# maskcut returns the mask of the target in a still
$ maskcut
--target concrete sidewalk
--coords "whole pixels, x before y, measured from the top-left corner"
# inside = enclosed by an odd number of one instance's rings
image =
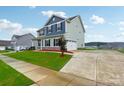
[[[40,85],[38,86],[46,85],[50,86],[50,85],[54,86],[58,85],[56,86],[61,86],[61,85],[63,86],[74,85],[81,86],[79,85],[86,86],[91,85],[93,86],[94,85],[95,87],[96,83],[97,82],[84,78],[80,77],[70,74],[68,74],[61,72],[54,71],[46,68],[42,67],[29,63],[22,61],[17,60],[13,58],[8,57],[3,55],[0,55],[0,59],[4,61],[5,63],[9,65],[13,68],[19,72],[23,74],[35,82],[36,83],[31,86],[35,86]],[[103,84],[98,84],[101,85]]]

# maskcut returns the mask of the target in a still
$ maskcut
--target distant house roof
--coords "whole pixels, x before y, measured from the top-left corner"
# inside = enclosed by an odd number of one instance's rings
[[[21,36],[19,35],[13,35],[13,37],[18,38]]]
[[[35,36],[30,33],[26,33],[28,34],[20,35],[13,35],[12,37],[18,38],[17,39],[27,35],[32,35],[35,39]]]
[[[11,45],[11,41],[4,40],[0,40],[0,46],[10,46]]]

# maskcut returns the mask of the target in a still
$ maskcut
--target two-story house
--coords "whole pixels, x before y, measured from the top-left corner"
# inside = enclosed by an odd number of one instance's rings
[[[59,38],[62,36],[64,36],[65,40],[67,41],[66,46],[67,50],[76,50],[78,48],[83,48],[85,47],[84,38],[85,30],[83,24],[83,23],[80,16],[76,16],[65,19],[65,18],[55,15],[52,15],[48,20],[44,26],[45,27],[43,27],[37,31],[37,34],[38,48],[42,50],[57,50],[61,49],[59,47]]]

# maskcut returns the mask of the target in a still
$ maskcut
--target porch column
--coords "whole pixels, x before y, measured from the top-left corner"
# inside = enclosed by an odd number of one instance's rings
[[[40,49],[42,50],[43,44],[43,40],[41,38],[41,45]]]

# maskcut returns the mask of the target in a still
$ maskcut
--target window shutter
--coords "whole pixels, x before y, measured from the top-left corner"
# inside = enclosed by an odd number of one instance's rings
[[[62,29],[63,27],[63,21],[61,24],[61,30],[64,30]]]
[[[55,30],[57,33],[57,24],[55,24]]]

